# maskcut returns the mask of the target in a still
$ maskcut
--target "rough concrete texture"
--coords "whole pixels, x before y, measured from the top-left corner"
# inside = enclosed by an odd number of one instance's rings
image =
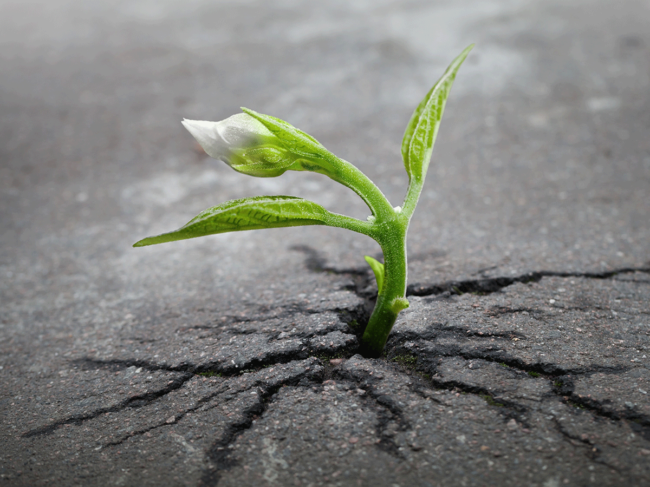
[[[149,0],[0,0],[0,420],[0,485],[131,486],[504,486],[650,485],[650,29],[650,3],[646,0],[369,1]],[[203,209],[229,199],[262,194],[288,194],[313,199],[333,211],[365,219],[367,210],[355,194],[317,174],[293,173],[274,179],[249,178],[205,157],[179,123],[182,118],[221,120],[245,106],[286,119],[365,171],[398,206],[407,182],[398,151],[410,112],[452,58],[470,42],[478,44],[459,75],[445,114],[428,180],[409,232],[409,308],[401,315],[382,358],[371,360],[358,355],[359,340],[377,289],[362,255],[378,256],[379,246],[365,237],[333,228],[305,227],[223,235],[141,249],[130,248],[139,238],[177,228]]]

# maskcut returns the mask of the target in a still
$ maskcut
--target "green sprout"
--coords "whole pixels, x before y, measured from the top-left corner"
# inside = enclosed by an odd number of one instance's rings
[[[470,45],[453,62],[416,108],[407,126],[401,148],[405,168],[409,178],[408,190],[402,207],[393,207],[377,186],[355,166],[331,153],[314,138],[282,120],[244,108],[242,113],[219,122],[184,120],[183,124],[210,156],[224,161],[238,172],[257,177],[276,177],[288,170],[317,172],[325,175],[356,192],[370,208],[372,215],[364,221],[330,212],[314,202],[291,196],[262,196],[233,200],[205,210],[178,230],[140,240],[133,247],[139,247],[227,232],[308,225],[324,225],[348,229],[373,238],[382,247],[384,264],[370,257],[365,257],[376,278],[378,289],[377,301],[362,338],[362,354],[376,358],[381,355],[388,337],[400,311],[410,306],[406,298],[407,270],[406,241],[407,230],[422,189],[446,102],[458,70],[474,45]]]

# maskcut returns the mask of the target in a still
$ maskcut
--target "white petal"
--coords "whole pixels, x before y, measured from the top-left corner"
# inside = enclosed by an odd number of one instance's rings
[[[224,120],[217,123],[216,129],[224,142],[225,142],[232,148],[246,148],[261,144],[264,137],[273,137],[272,133],[260,122],[249,115],[244,113],[232,115],[232,116]]]
[[[217,129],[218,122],[190,120],[184,119],[182,123],[186,129],[190,132],[209,156],[218,159],[228,154],[229,150],[228,146],[221,137]]]
[[[182,123],[185,127],[195,138],[209,156],[228,163],[233,153],[263,144],[275,138],[271,132],[259,121],[244,113],[234,115],[224,120],[217,122],[189,120],[185,119]]]

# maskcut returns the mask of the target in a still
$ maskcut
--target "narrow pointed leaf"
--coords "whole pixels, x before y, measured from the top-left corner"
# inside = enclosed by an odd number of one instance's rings
[[[474,46],[473,44],[468,47],[450,64],[445,73],[426,95],[414,112],[407,126],[402,144],[402,154],[406,170],[410,180],[423,181],[426,174],[446,102],[458,70]]]
[[[372,269],[376,279],[379,293],[381,293],[383,283],[384,279],[384,264],[369,256],[364,256],[365,259]]]
[[[204,211],[178,230],[156,236],[146,238],[135,243],[133,247],[139,247],[221,233],[259,229],[311,225],[325,225],[335,216],[316,203],[304,199],[288,196],[262,196],[258,197],[232,200]]]

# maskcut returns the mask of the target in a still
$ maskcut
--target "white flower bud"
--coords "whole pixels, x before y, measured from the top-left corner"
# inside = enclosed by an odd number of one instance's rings
[[[220,122],[185,120],[181,121],[185,127],[195,138],[208,155],[216,159],[221,159],[227,162],[232,153],[263,145],[276,140],[272,133],[260,122],[245,113],[234,115]]]
[[[205,121],[183,120],[183,125],[195,138],[209,156],[223,161],[237,171],[248,175],[260,177],[274,177],[282,174],[296,161],[296,156],[284,148],[279,139],[274,135],[260,122],[251,116],[242,113],[234,115],[224,120],[217,122]]]

